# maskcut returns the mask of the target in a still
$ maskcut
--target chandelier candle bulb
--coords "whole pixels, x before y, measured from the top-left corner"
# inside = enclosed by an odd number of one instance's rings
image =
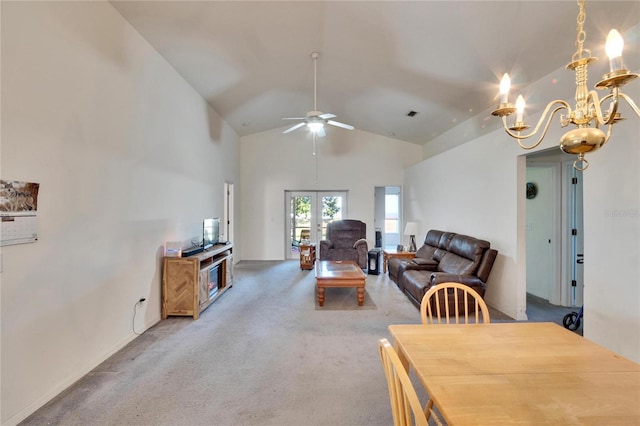
[[[620,34],[616,29],[612,29],[607,36],[605,48],[606,53],[609,58],[610,66],[610,71],[613,72],[619,70],[624,69],[622,58],[622,53],[624,44],[624,40]]]
[[[505,73],[502,78],[500,84],[500,103],[505,105],[508,101],[508,97],[510,89],[510,78],[508,74],[509,73]]]

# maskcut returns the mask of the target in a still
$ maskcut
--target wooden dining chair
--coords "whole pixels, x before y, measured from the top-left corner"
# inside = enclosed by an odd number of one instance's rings
[[[468,286],[460,283],[450,282],[446,282],[435,285],[428,290],[422,300],[420,311],[422,322],[424,324],[447,324],[452,323],[459,324],[480,323],[479,317],[482,316],[482,323],[490,323],[490,316],[488,307],[482,298],[475,290]]]
[[[424,426],[428,425],[430,419],[438,426],[443,424],[438,415],[433,409],[433,402],[430,398],[423,410],[420,402],[407,372],[401,362],[395,350],[391,345],[388,340],[383,338],[379,340],[379,349],[388,385],[388,389],[392,411],[394,426],[407,426],[415,424],[417,426]],[[413,416],[414,423],[411,422]]]

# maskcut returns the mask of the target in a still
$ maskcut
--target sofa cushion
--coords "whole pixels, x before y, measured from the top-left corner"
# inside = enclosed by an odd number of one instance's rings
[[[425,238],[424,243],[417,251],[415,255],[417,258],[432,259],[435,253],[438,248],[438,244],[442,236],[443,232],[436,230],[429,230]]]
[[[411,260],[411,262],[417,265],[426,266],[432,266],[436,267],[438,263],[437,260],[418,257],[417,257]]]
[[[352,248],[346,249],[339,248],[335,248],[328,251],[323,260],[332,261],[344,260],[345,261],[353,261],[359,264],[359,256],[358,251]]]
[[[448,252],[445,250],[438,248],[435,252],[432,258],[438,262],[440,262],[442,259]]]
[[[354,249],[354,241],[360,240],[360,232],[352,230],[346,230],[341,232],[332,234],[331,241],[335,249]]]
[[[456,234],[452,232],[443,232],[440,239],[439,240],[438,244],[438,248],[442,250],[447,251],[449,250],[449,246],[451,241]]]
[[[460,274],[474,274],[478,269],[484,253],[489,247],[490,243],[486,241],[463,235],[455,235],[451,240],[449,246],[449,251],[443,256],[438,265],[438,271],[442,272]]]
[[[356,241],[362,238],[366,238],[366,224],[357,220],[350,220],[346,219],[339,221],[335,221],[328,224],[327,229],[327,239],[331,241],[333,248],[340,249],[353,249]]]
[[[424,295],[430,286],[430,276],[431,272],[416,270],[406,270],[402,276],[402,280],[404,291],[415,306],[419,307]]]

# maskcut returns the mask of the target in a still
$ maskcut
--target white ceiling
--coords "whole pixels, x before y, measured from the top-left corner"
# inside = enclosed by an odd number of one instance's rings
[[[506,71],[513,77],[515,87],[533,82],[570,62],[575,49],[577,6],[575,1],[197,1],[110,1],[119,12],[208,102],[240,136],[277,128],[284,129],[294,123],[281,118],[303,116],[313,108],[313,64],[309,53],[318,51],[318,109],[338,115],[336,120],[354,125],[358,129],[422,145],[458,124],[495,105],[500,75]],[[586,46],[601,60],[592,67],[591,87],[608,68],[603,43],[610,28],[617,28],[625,38],[625,51],[639,52],[640,35],[626,32],[640,22],[640,1],[586,1]],[[411,109],[419,113],[413,118],[405,116]],[[343,129],[331,128],[327,132],[348,132]]]

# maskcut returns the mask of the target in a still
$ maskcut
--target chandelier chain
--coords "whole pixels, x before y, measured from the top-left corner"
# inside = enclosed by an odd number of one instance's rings
[[[576,103],[576,108],[572,118],[575,124],[581,127],[589,124],[591,120],[591,115],[589,114],[588,101],[588,90],[587,86],[588,74],[587,64],[580,64],[575,68],[576,78],[576,93],[575,97]]]
[[[583,45],[586,40],[586,33],[583,28],[586,17],[585,6],[585,0],[577,0],[577,4],[579,5],[579,13],[577,17],[577,33],[576,40],[575,44],[577,49],[574,54],[573,61],[583,58],[583,52],[587,52],[588,56],[590,56],[590,51],[587,49],[583,49]]]

